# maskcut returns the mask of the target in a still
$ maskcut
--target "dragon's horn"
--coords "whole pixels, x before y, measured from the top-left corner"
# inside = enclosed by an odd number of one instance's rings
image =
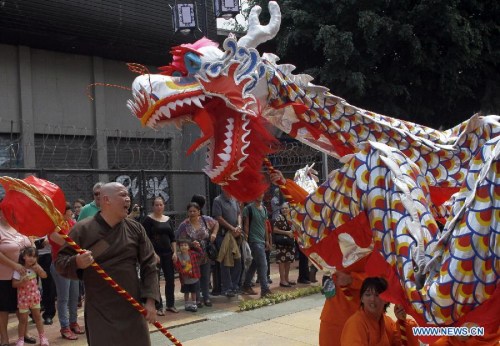
[[[247,34],[238,41],[238,45],[249,48],[256,48],[260,44],[265,42],[275,37],[279,30],[281,19],[281,14],[279,6],[275,1],[270,1],[268,5],[271,18],[268,25],[264,26],[260,25],[259,16],[261,10],[261,6],[254,6],[251,11],[249,17]]]

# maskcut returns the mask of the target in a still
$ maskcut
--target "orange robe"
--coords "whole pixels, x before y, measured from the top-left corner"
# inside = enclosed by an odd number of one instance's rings
[[[326,300],[320,317],[319,346],[340,346],[340,337],[344,324],[348,318],[356,312],[360,305],[360,290],[363,280],[367,277],[364,273],[364,267],[367,260],[362,260],[343,271],[351,274],[353,281],[346,291],[336,286],[336,292],[335,296]],[[307,192],[290,179],[286,179],[286,183],[280,187],[282,192],[290,203],[300,203],[308,196]]]
[[[365,273],[351,272],[350,274],[353,280],[346,292],[337,287],[335,296],[326,300],[320,317],[319,346],[340,346],[340,338],[344,325],[348,318],[352,316],[360,308],[360,289],[363,281],[366,277]]]
[[[398,324],[385,314],[378,320],[366,313],[361,307],[357,312],[346,321],[344,328],[341,334],[340,344],[343,346],[350,346],[354,345],[361,346],[398,346],[402,345],[401,338],[401,333]],[[412,320],[406,320],[406,324],[407,346],[418,346],[419,342],[412,334],[412,328],[417,324]]]

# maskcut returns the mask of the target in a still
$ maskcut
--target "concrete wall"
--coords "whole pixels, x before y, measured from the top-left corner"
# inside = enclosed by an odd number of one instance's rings
[[[199,131],[195,126],[187,127],[181,131],[172,126],[156,131],[142,128],[139,121],[134,118],[126,106],[126,102],[131,96],[131,92],[117,88],[97,86],[89,89],[95,100],[90,100],[87,95],[87,87],[93,83],[106,83],[129,87],[136,75],[128,70],[124,62],[109,60],[98,57],[70,54],[10,45],[0,44],[0,134],[4,139],[13,133],[20,136],[24,168],[37,168],[35,162],[34,137],[41,134],[92,136],[96,143],[96,157],[92,168],[101,169],[108,169],[107,148],[107,137],[171,138],[172,160],[170,167],[175,170],[200,170],[204,163],[204,152],[185,157],[186,148],[197,138]],[[175,202],[175,209],[179,208],[183,209],[189,197],[194,193],[205,193],[205,179],[176,175],[172,190]],[[150,71],[155,72],[156,68],[148,67]]]

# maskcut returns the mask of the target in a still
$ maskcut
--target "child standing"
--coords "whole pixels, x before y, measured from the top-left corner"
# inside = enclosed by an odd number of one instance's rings
[[[14,271],[12,283],[13,287],[17,288],[18,306],[19,311],[18,340],[16,346],[24,346],[24,336],[28,321],[28,316],[30,309],[39,334],[40,342],[40,346],[49,346],[49,342],[44,332],[44,328],[42,318],[40,312],[40,305],[41,297],[37,282],[37,277],[46,278],[47,274],[37,262],[38,256],[37,248],[29,246],[22,249],[19,256],[19,263],[26,268],[26,273],[23,277],[18,271]]]
[[[179,273],[181,284],[181,292],[184,293],[185,307],[186,311],[197,312],[197,293],[200,282],[199,281],[201,276],[199,263],[201,258],[201,248],[196,241],[192,243],[187,239],[178,239],[177,242],[179,246],[180,252],[177,253],[177,259],[175,265]],[[193,249],[190,249],[192,245]]]

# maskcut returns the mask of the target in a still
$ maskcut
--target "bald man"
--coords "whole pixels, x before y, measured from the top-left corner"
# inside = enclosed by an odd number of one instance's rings
[[[154,251],[142,225],[127,216],[131,201],[127,189],[121,184],[115,182],[105,184],[101,187],[100,206],[102,210],[92,217],[78,222],[70,233],[70,237],[86,251],[82,254],[78,254],[67,244],[59,252],[55,265],[60,274],[71,279],[83,279],[86,294],[85,317],[88,344],[92,346],[107,345],[151,345],[150,341],[147,321],[152,322],[156,319],[155,301],[159,301],[158,281]],[[122,287],[138,301],[144,302],[147,313],[146,319],[99,276],[96,271],[89,267],[94,260]],[[140,280],[137,274],[137,263],[140,268]]]

